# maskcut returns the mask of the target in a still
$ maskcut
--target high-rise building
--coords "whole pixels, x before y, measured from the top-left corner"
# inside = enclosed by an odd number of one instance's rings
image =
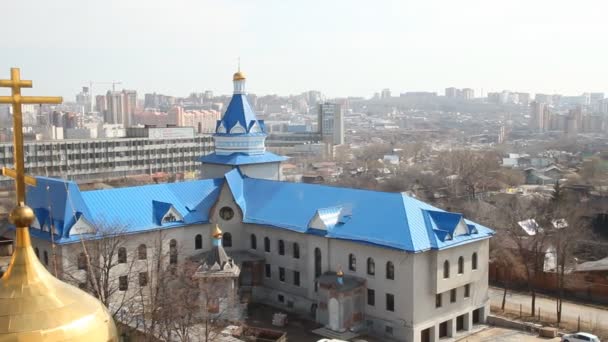
[[[470,100],[474,99],[474,90],[470,88],[465,88],[461,90],[462,98],[465,100]]]
[[[553,103],[553,99],[552,95],[544,94],[535,94],[535,101],[538,103],[551,104]]]
[[[460,90],[454,87],[450,87],[445,89],[445,96],[449,98],[455,98],[459,97],[459,94]]]
[[[519,92],[517,93],[516,93],[518,97],[518,103],[522,105],[527,106],[530,104],[530,95],[529,93]]]
[[[82,106],[84,112],[86,113],[91,112],[92,108],[91,99],[91,95],[88,87],[82,87],[82,91],[76,95],[76,103]]]
[[[550,129],[551,114],[548,105],[545,103],[537,101],[533,101],[531,104],[530,127],[534,130],[538,132],[544,132]]]
[[[95,98],[95,105],[96,111],[100,113],[101,115],[105,115],[106,109],[107,111],[107,105],[106,96],[104,95],[97,95]]]
[[[122,122],[125,127],[129,127],[129,126],[133,125],[133,119],[137,105],[137,92],[134,90],[122,90],[123,100],[123,109],[122,116],[123,114]]]
[[[344,144],[344,119],[342,107],[340,104],[327,102],[319,104],[318,119],[318,123],[319,131],[322,135],[324,140],[334,145],[339,145]]]
[[[123,110],[123,97],[121,92],[112,91],[108,91],[106,96],[107,102],[107,109],[104,121],[110,124],[122,124]]]
[[[391,90],[387,88],[386,88],[381,91],[381,99],[387,99],[391,98]]]

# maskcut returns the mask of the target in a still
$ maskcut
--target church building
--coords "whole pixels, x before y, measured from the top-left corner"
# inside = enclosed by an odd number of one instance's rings
[[[48,268],[52,242],[59,257],[58,273],[69,266],[67,261],[80,251],[81,241],[95,238],[100,225],[121,226],[129,258],[141,258],[142,252],[151,247],[153,239],[161,234],[170,254],[169,263],[179,265],[199,255],[201,279],[211,279],[220,273],[229,286],[239,287],[238,291],[229,291],[231,296],[247,296],[250,300],[276,306],[280,311],[306,315],[336,333],[363,331],[379,337],[401,341],[437,341],[442,338],[467,336],[477,324],[483,324],[489,312],[488,283],[489,240],[494,231],[455,213],[444,211],[404,194],[281,181],[281,164],[286,158],[266,151],[265,140],[267,135],[264,121],[258,119],[246,96],[244,73],[234,73],[234,95],[214,134],[215,152],[200,158],[202,179],[195,181],[84,191],[71,181],[38,177],[36,186],[28,189],[27,200],[36,217],[31,229],[32,243]],[[137,274],[125,264],[122,289],[137,288]]]

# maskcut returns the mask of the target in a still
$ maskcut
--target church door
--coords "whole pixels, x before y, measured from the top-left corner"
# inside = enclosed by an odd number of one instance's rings
[[[329,327],[331,330],[338,331],[340,330],[339,313],[339,304],[336,298],[331,298],[329,302],[329,308],[328,306],[329,316]]]

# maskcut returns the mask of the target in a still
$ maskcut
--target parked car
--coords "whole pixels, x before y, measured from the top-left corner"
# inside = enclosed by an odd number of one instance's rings
[[[578,332],[579,333],[571,334],[567,334],[563,335],[561,341],[564,342],[600,342],[600,339],[596,336],[590,333]]]

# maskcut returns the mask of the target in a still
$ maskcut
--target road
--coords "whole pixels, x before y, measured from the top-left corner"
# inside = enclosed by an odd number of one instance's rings
[[[608,310],[576,303],[564,301],[562,305],[563,310],[562,319],[572,322],[576,322],[580,316],[582,328],[590,325],[603,328],[608,330]],[[508,309],[518,311],[521,303],[523,313],[529,313],[531,300],[529,295],[520,293],[514,293],[508,292],[506,301]],[[549,314],[555,318],[556,304],[556,300],[552,298],[537,295],[536,300],[537,311],[540,306],[541,316]],[[492,305],[500,307],[502,301],[503,289],[491,287],[489,291],[490,300]]]

